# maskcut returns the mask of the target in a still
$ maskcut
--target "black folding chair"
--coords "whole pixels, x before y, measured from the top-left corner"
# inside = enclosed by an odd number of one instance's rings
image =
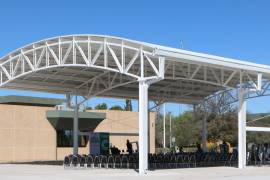
[[[129,155],[128,159],[129,163],[129,168],[134,169],[136,169],[137,168],[136,163],[135,156],[133,155]]]
[[[71,162],[71,166],[73,167],[77,167],[79,165],[80,159],[80,155],[72,155]]]
[[[104,168],[108,168],[108,160],[107,156],[103,155],[100,156],[100,162],[101,160],[100,165],[100,167]]]
[[[101,164],[100,155],[99,157],[98,155],[94,157],[94,168],[101,168]]]
[[[122,166],[121,161],[121,157],[122,156],[118,155],[116,156],[115,157],[115,161],[114,159],[115,164],[114,167],[117,168],[121,168],[121,164]]]
[[[64,159],[63,164],[64,168],[72,166],[71,165],[71,161],[72,163],[71,158],[72,160],[72,155],[67,155],[69,156],[65,156]]]
[[[86,155],[82,155],[80,158],[80,163],[79,161],[80,167],[85,167],[83,168],[87,167],[87,162],[86,164],[87,160],[87,156]]]
[[[123,155],[121,161],[121,168],[129,168],[129,163],[127,155]]]
[[[89,154],[87,157],[86,164],[88,168],[94,168],[94,161],[93,156]]]
[[[114,158],[111,154],[108,158],[108,168],[115,168],[114,165],[115,165],[114,162]]]

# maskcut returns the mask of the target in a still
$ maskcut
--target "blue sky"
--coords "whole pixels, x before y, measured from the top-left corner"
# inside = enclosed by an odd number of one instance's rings
[[[5,54],[28,43],[50,37],[55,36],[69,34],[102,34],[119,36],[174,47],[180,47],[182,42],[184,49],[240,59],[270,65],[270,25],[269,21],[270,17],[270,1],[223,0],[223,1],[212,0],[197,1],[193,0],[183,1],[173,1],[169,0],[165,1],[142,1],[138,0],[134,1],[121,0],[109,1],[96,0],[96,1],[83,0],[69,1],[59,0],[33,1],[29,0],[19,1],[0,1],[0,56],[6,55]],[[248,110],[252,112],[266,112],[270,111],[270,107],[268,107],[269,97],[254,99],[248,102]],[[94,99],[89,102],[89,105],[94,106],[100,102],[107,102],[109,105],[116,104],[124,105],[124,101],[113,99]],[[186,106],[175,105],[171,104],[167,108],[176,114],[186,109]],[[21,94],[32,95],[33,93],[21,93],[16,91],[9,91],[1,90],[0,95],[13,94]],[[49,96],[46,94],[34,93],[35,96]]]

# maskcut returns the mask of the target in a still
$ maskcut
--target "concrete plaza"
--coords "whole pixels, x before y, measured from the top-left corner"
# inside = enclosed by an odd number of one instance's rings
[[[229,180],[266,180],[270,179],[270,167],[247,167],[246,169],[242,170],[236,168],[228,167],[195,168],[185,169],[171,169],[151,171],[145,176],[140,176],[136,171],[127,169],[65,169],[61,166],[49,165],[39,165],[17,164],[2,164],[0,167],[0,179],[7,180],[41,180],[45,179],[56,180],[87,180],[91,179],[100,180],[131,180],[140,179],[163,180],[174,180],[178,179],[185,180],[210,180],[208,179]]]

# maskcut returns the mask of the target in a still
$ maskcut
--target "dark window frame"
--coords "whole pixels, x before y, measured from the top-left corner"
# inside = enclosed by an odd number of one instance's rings
[[[56,131],[57,135],[57,147],[73,147],[73,131],[71,130],[58,130]],[[85,135],[79,135],[78,140],[78,146],[81,147],[86,147],[89,140],[89,137]]]

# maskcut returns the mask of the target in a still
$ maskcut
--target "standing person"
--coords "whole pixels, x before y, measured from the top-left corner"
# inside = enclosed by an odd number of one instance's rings
[[[202,153],[203,151],[201,147],[201,144],[197,143],[196,146],[197,146],[197,150],[196,153]]]
[[[227,153],[225,154],[229,153],[229,147],[226,141],[223,141],[223,146],[224,144],[223,148],[224,146],[224,153]]]
[[[133,151],[132,145],[129,141],[128,139],[126,144],[127,148],[127,151],[130,155],[131,153],[132,155]]]

